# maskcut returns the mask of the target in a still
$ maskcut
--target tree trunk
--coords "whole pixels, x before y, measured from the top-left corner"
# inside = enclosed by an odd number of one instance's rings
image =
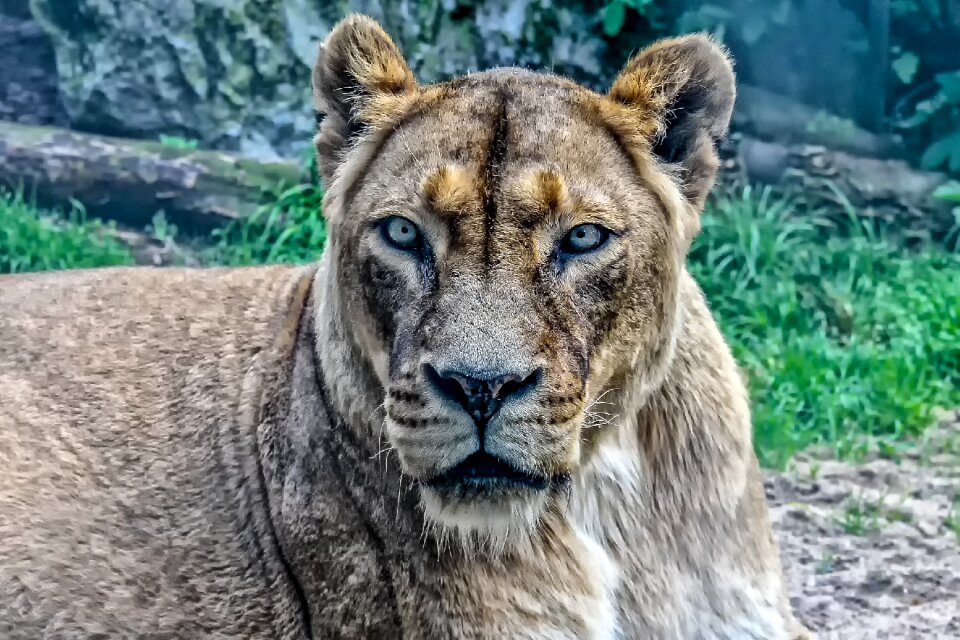
[[[175,148],[157,143],[96,136],[58,129],[0,122],[0,184],[12,189],[22,189],[42,206],[65,207],[74,199],[82,204],[88,213],[136,226],[147,224],[155,213],[162,210],[170,221],[185,229],[202,232],[251,213],[264,201],[264,197],[284,184],[293,185],[304,179],[297,166],[287,163],[263,163],[223,153]]]

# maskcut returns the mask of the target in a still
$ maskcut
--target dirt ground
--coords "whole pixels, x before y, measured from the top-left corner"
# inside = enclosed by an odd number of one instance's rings
[[[899,461],[874,456],[861,463],[838,462],[816,452],[800,455],[785,474],[768,473],[766,487],[773,522],[779,539],[795,611],[820,640],[901,639],[960,639],[960,412],[950,414],[917,445],[899,452]]]

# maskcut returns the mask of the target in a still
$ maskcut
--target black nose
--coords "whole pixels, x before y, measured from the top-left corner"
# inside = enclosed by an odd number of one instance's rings
[[[431,364],[425,364],[424,368],[427,379],[441,395],[461,405],[479,426],[483,426],[498,411],[504,400],[536,385],[539,381],[542,374],[542,368],[525,375],[510,373],[489,377],[478,377],[455,371],[438,372]]]

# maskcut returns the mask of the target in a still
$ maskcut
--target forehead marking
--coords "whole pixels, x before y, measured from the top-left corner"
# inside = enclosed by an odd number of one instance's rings
[[[442,218],[454,217],[463,212],[477,210],[482,206],[474,175],[463,167],[451,164],[443,166],[424,180],[421,190],[422,197],[431,210]]]
[[[491,236],[493,227],[496,221],[497,212],[496,207],[496,197],[499,190],[499,180],[502,176],[508,153],[509,127],[507,108],[508,98],[505,92],[501,88],[495,95],[498,104],[487,153],[481,175],[481,192],[485,226],[483,252],[485,266],[489,266],[491,262]]]
[[[545,169],[537,171],[528,177],[521,186],[524,201],[529,200],[529,204],[533,207],[542,211],[555,212],[572,208],[568,191],[563,177],[554,170]]]

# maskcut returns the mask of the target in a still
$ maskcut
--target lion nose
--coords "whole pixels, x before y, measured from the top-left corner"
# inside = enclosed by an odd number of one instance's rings
[[[448,371],[438,372],[430,363],[423,366],[427,378],[440,395],[455,402],[465,409],[479,426],[484,426],[500,408],[505,400],[537,385],[542,375],[542,369],[539,368],[528,374],[507,373],[499,375],[480,377],[457,371]]]

